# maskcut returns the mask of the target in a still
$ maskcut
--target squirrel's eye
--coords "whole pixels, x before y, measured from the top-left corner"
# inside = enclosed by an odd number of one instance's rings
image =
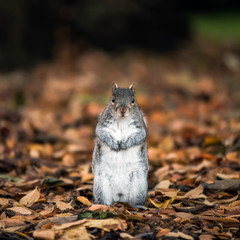
[[[133,97],[131,102],[132,102],[133,105],[135,103],[135,99]]]
[[[112,99],[112,103],[115,103],[115,99],[113,97]]]

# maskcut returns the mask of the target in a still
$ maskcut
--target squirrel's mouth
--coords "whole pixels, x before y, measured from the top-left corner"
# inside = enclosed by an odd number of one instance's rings
[[[129,115],[129,109],[127,108],[118,108],[117,111],[118,115],[122,118],[123,118]]]

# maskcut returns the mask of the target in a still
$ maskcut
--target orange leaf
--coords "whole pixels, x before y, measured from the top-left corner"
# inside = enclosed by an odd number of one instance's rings
[[[79,196],[78,195],[77,200],[87,206],[91,206],[92,204],[86,197],[82,196]]]

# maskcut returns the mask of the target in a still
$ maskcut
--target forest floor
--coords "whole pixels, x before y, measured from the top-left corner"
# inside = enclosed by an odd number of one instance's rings
[[[77,57],[73,57],[67,50],[62,52],[54,62],[40,65],[30,70],[22,70],[0,75],[0,239],[131,239],[240,239],[240,106],[240,63],[239,50],[229,47],[216,46],[202,41],[196,41],[193,45],[173,53],[161,55],[136,51],[119,55],[110,55],[98,50],[88,51]],[[92,192],[93,176],[91,172],[91,159],[94,143],[94,131],[98,117],[110,99],[112,82],[116,82],[122,87],[127,87],[134,81],[137,85],[137,102],[146,115],[148,121],[149,173],[149,190],[145,209],[135,209],[123,203],[115,203],[110,207],[102,205],[94,205]]]

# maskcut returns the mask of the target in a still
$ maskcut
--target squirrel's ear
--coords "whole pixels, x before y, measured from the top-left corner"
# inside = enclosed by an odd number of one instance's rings
[[[112,87],[112,91],[113,93],[115,89],[120,87],[115,83],[113,83]]]
[[[130,88],[135,94],[136,84],[135,82],[133,83],[129,86],[129,90]]]

